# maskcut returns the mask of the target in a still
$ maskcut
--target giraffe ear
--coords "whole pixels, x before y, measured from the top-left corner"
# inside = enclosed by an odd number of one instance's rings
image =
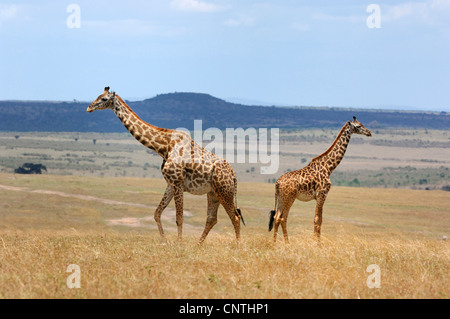
[[[113,96],[114,98],[115,96],[115,91],[112,92]]]

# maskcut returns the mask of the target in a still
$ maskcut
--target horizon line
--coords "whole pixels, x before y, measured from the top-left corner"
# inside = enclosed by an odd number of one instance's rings
[[[434,109],[423,109],[418,107],[406,106],[360,106],[362,107],[354,106],[349,106],[301,105],[293,105],[278,103],[269,103],[261,101],[253,101],[250,99],[242,98],[219,98],[208,93],[194,92],[184,92],[173,91],[175,92],[164,93],[160,93],[148,98],[136,98],[124,99],[126,102],[135,103],[153,99],[161,95],[190,94],[207,95],[215,99],[221,100],[227,103],[231,104],[247,106],[262,107],[266,108],[269,107],[283,108],[324,109],[332,109],[336,108],[343,111],[348,110],[375,111],[395,112],[398,111],[402,112],[427,113],[450,113],[450,111]],[[43,100],[35,99],[0,99],[0,102],[27,102],[50,103],[90,103],[92,101],[75,99],[59,100],[41,99]],[[230,99],[236,101],[241,100],[244,102],[238,102],[230,101]],[[246,104],[245,100],[249,100]],[[262,103],[260,104],[254,104],[256,103]]]

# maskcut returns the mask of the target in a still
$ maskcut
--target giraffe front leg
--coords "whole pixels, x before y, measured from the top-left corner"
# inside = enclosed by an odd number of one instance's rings
[[[322,209],[317,209],[316,207],[316,212],[314,220],[314,235],[319,238],[320,236],[322,220]]]
[[[156,210],[154,214],[154,218],[157,224],[160,234],[162,243],[164,244],[167,242],[163,229],[161,221],[161,217],[162,213],[166,207],[167,207],[171,200],[172,200],[173,196],[172,187],[168,186],[165,191],[164,195]]]
[[[173,190],[176,209],[176,222],[178,230],[178,241],[181,242],[182,238],[182,234],[183,214],[183,191],[184,191],[182,186],[172,186]]]
[[[325,202],[327,193],[323,192],[322,194],[321,192],[317,198],[316,208],[314,222],[314,234],[319,240],[321,232],[322,218],[323,206]]]

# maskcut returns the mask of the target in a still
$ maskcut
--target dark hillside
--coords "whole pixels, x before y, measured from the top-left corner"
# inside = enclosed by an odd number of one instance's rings
[[[354,115],[363,123],[371,128],[401,127],[439,129],[448,129],[450,125],[450,115],[446,113],[369,110],[330,108],[299,107],[295,108],[278,107],[252,106],[230,103],[207,94],[191,93],[173,93],[157,95],[153,98],[141,101],[127,102],[132,109],[144,120],[159,127],[172,128],[184,127],[193,130],[194,120],[202,120],[203,129],[210,127],[224,128],[273,127],[284,128],[341,127],[345,121],[351,120]],[[111,111],[86,113],[88,102],[8,101],[0,101],[0,131],[49,131],[108,132],[124,132],[125,128]]]

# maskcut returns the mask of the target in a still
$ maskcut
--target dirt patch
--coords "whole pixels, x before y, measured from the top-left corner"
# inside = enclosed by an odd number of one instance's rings
[[[153,212],[156,210],[156,206],[152,206],[139,203],[125,202],[107,199],[86,195],[67,193],[58,191],[44,190],[39,189],[33,190],[28,188],[3,185],[0,184],[0,189],[12,191],[35,193],[53,196],[58,196],[68,198],[73,198],[81,200],[99,202],[108,205],[116,205],[136,207],[145,208]],[[113,226],[140,227],[157,228],[152,215],[140,218],[134,217],[125,217],[117,219],[108,219],[104,221],[109,225]],[[176,212],[174,209],[166,208],[161,217],[162,220],[176,225]],[[192,213],[188,211],[184,211],[183,213],[185,217],[191,217]],[[184,223],[185,228],[197,229],[197,227]],[[167,229],[171,230],[172,228]]]

